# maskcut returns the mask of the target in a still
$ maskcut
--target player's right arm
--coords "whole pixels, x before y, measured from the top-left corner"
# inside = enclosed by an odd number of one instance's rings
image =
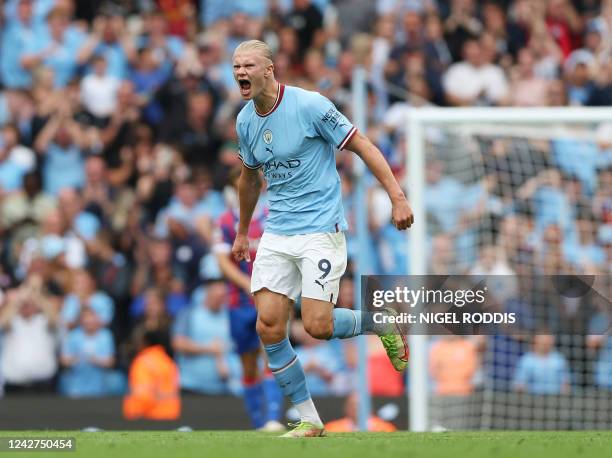
[[[242,171],[238,181],[238,191],[240,214],[236,238],[233,245],[232,254],[237,261],[245,260],[250,262],[249,245],[247,234],[254,210],[258,201],[261,189],[261,178],[259,170],[250,168],[243,164]]]

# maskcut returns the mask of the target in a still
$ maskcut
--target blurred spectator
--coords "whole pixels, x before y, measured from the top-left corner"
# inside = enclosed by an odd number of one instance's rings
[[[39,134],[34,144],[34,148],[42,157],[43,164],[42,169],[44,188],[46,193],[56,196],[63,187],[79,187],[83,186],[84,170],[83,150],[86,146],[86,140],[82,128],[71,117],[71,109],[64,104],[49,119]]]
[[[112,115],[116,108],[116,99],[117,93],[120,83],[119,79],[109,74],[108,72],[106,59],[101,56],[95,56],[92,60],[93,72],[86,76],[81,81],[81,100],[86,110],[101,124],[103,120]]]
[[[56,203],[54,198],[42,192],[41,185],[41,180],[39,174],[35,172],[28,172],[23,177],[23,189],[13,193],[4,200],[0,207],[0,223],[5,229],[9,230],[23,224],[29,224],[40,225],[47,214],[54,210]]]
[[[2,128],[2,135],[0,138],[0,194],[8,194],[21,188],[23,184],[23,176],[35,166],[35,158],[33,153],[30,149],[20,145],[19,138],[19,131],[16,126],[8,124]]]
[[[596,239],[597,235],[596,221],[587,206],[578,214],[576,223],[577,229],[577,240],[567,240],[564,247],[564,258],[571,264],[575,266],[577,271],[593,274],[599,273],[600,269],[605,268],[605,253],[602,247],[598,244]]]
[[[429,250],[428,262],[431,267],[432,274],[439,275],[446,273],[457,273],[453,270],[453,266],[457,265],[456,252],[453,239],[450,235],[444,234],[440,234],[433,237],[431,241],[431,246]]]
[[[504,61],[507,57],[516,57],[519,50],[525,46],[527,41],[527,33],[513,18],[509,17],[502,5],[498,2],[492,0],[484,2],[482,9],[483,25],[485,32],[491,34],[495,42],[495,48]]]
[[[177,0],[165,1],[161,0],[156,2],[160,11],[164,16],[167,21],[167,34],[177,36],[183,39],[187,38],[194,33],[196,14],[195,2],[191,0]]]
[[[554,349],[555,341],[555,337],[547,333],[539,333],[533,337],[533,350],[526,353],[519,359],[514,378],[514,387],[517,391],[538,395],[569,394],[571,388],[569,368],[566,359],[558,352]]]
[[[127,353],[131,357],[138,349],[143,337],[149,332],[154,332],[159,340],[158,344],[163,346],[170,352],[170,334],[171,318],[166,309],[165,298],[163,291],[156,288],[149,288],[144,295],[144,315],[138,319],[133,326],[128,344]]]
[[[180,371],[181,389],[191,392],[210,394],[226,394],[230,392],[231,364],[228,360],[231,345],[228,314],[224,307],[226,287],[223,281],[217,280],[207,284],[202,298],[178,315],[173,326],[172,335],[172,345]]]
[[[598,168],[598,172],[597,177],[598,187],[592,203],[592,208],[594,213],[602,223],[607,224],[612,223],[612,165],[608,165],[607,167]]]
[[[612,337],[608,335],[611,323],[609,305],[607,306],[603,300],[597,301],[598,310],[591,318],[589,325],[588,334],[586,341],[587,347],[591,350],[597,352],[597,356],[594,362],[593,372],[594,374],[593,381],[596,386],[608,390],[612,390]]]
[[[429,371],[435,385],[435,394],[445,396],[466,396],[474,392],[474,379],[479,366],[479,359],[477,347],[473,340],[467,337],[450,335],[442,337],[432,344],[429,353]]]
[[[297,32],[299,47],[299,55],[304,56],[306,50],[317,43],[320,42],[323,22],[323,17],[320,11],[311,2],[311,0],[293,0],[293,8],[288,14],[285,20],[288,25]]]
[[[24,51],[33,39],[36,33],[42,33],[43,31],[36,23],[33,16],[33,0],[19,0],[16,2],[16,15],[12,16],[13,20],[7,18],[1,39],[2,54],[0,56],[0,76],[5,87],[13,89],[26,89],[30,87],[32,83],[32,79],[30,74],[26,69],[22,67],[21,61]]]
[[[513,275],[514,273],[512,269],[504,258],[498,247],[491,245],[481,247],[479,258],[470,270],[469,274],[477,276]]]
[[[442,232],[451,232],[457,229],[458,224],[462,208],[463,201],[461,200],[463,192],[463,185],[454,177],[449,174],[444,174],[444,164],[439,160],[435,159],[427,162],[426,178],[425,207],[429,216],[433,219]]]
[[[18,392],[26,392],[35,393],[43,391],[47,392],[54,389],[54,379],[58,366],[56,351],[56,332],[58,321],[58,317],[54,303],[44,289],[41,278],[37,276],[31,276],[18,288],[7,292],[5,302],[0,308],[0,330],[4,332],[0,358],[0,369],[7,393]]]
[[[567,95],[564,83],[560,80],[553,80],[548,83],[547,96],[546,101],[547,99],[546,105],[552,107],[560,107],[568,105]]]
[[[391,204],[387,198],[383,196],[384,192],[382,187],[376,186],[371,189],[369,206],[370,206],[369,224],[373,242],[376,244],[375,249],[378,256],[380,273],[387,275],[401,275],[406,273],[406,254],[407,250],[405,233],[404,235],[395,229],[391,222]],[[376,212],[372,210],[376,208]]]
[[[546,105],[548,88],[550,83],[544,79],[536,75],[535,70],[533,53],[527,48],[522,48],[518,53],[518,62],[512,77],[510,92],[512,100],[512,105],[519,106],[542,106]]]
[[[107,326],[111,323],[114,313],[114,304],[112,300],[105,292],[97,290],[95,281],[89,272],[85,270],[79,270],[74,273],[72,290],[65,298],[61,313],[62,321],[63,325],[70,329],[74,328],[83,320],[82,313],[84,309],[89,308],[94,312],[96,320],[100,321],[101,326]]]
[[[75,75],[77,70],[77,52],[84,37],[83,33],[70,23],[69,11],[61,8],[56,8],[50,12],[46,19],[48,28],[37,32],[32,39],[27,42],[21,62],[24,68],[32,72],[40,65],[46,66],[53,71],[55,88],[65,88]]]
[[[358,430],[357,418],[358,396],[356,393],[351,393],[346,399],[344,409],[345,417],[340,419],[330,421],[325,424],[325,429],[329,432],[335,433],[348,432],[353,432]],[[368,421],[368,431],[373,432],[394,432],[398,429],[391,423],[382,419],[375,415],[371,415]]]
[[[594,86],[590,92],[590,97],[587,101],[587,104],[591,106],[608,106],[612,105],[612,58],[609,62],[602,64],[598,71],[596,73],[594,81]]]
[[[56,1],[38,1],[30,0],[32,10],[31,12],[33,21],[37,26],[43,24],[44,24],[46,18],[55,6]],[[10,23],[19,14],[19,10],[22,5],[20,0],[9,0],[3,3],[3,13]]]
[[[139,351],[130,367],[129,374],[129,394],[124,398],[123,407],[124,417],[129,420],[133,420],[141,418],[153,420],[177,420],[180,416],[181,408],[179,378],[179,372],[175,362],[171,359],[164,348],[165,337],[156,331],[148,330],[142,335],[140,340]]]
[[[504,103],[508,95],[508,83],[503,71],[500,67],[485,59],[481,43],[475,39],[466,39],[463,48],[463,61],[451,65],[443,76],[443,84],[447,100],[452,105],[460,106],[479,105],[500,105]]]
[[[465,45],[466,41],[479,35],[482,30],[482,23],[477,19],[476,0],[450,0],[450,13],[444,24],[446,42],[448,43],[454,60],[459,61],[462,55],[465,57]]]
[[[170,77],[172,68],[172,64],[167,60],[163,60],[163,56],[156,56],[154,48],[148,47],[144,47],[138,50],[137,55],[136,62],[129,76],[129,80],[134,84],[134,88],[136,93],[140,99],[140,104],[143,105],[143,118],[151,124],[156,125],[162,121],[164,114],[162,108],[156,99],[157,93]]]
[[[130,306],[130,315],[134,318],[140,317],[144,312],[144,297],[143,293],[146,288],[153,287],[159,288],[164,292],[166,307],[169,313],[174,316],[187,305],[188,301],[183,283],[178,277],[176,268],[173,264],[171,243],[164,239],[144,240],[138,250],[147,250],[145,255],[139,255],[139,260],[132,284],[132,293],[134,300]]]
[[[108,226],[115,222],[118,218],[125,219],[125,213],[127,209],[121,207],[121,197],[116,189],[109,183],[106,166],[102,158],[98,156],[91,156],[85,160],[85,181],[82,191],[82,202],[83,212],[77,218],[81,217],[85,214],[91,215],[96,218],[97,224],[92,220],[91,224],[98,227],[103,223]],[[89,240],[96,234],[92,232],[86,235],[80,230],[81,235]],[[77,229],[84,223],[74,222]]]
[[[185,160],[191,165],[203,164],[211,167],[218,158],[219,139],[213,127],[213,117],[214,113],[213,98],[211,93],[200,91],[194,91],[186,96],[186,109],[179,113],[165,128],[165,139],[172,144],[178,144]]]
[[[565,238],[561,229],[557,224],[551,224],[543,230],[541,245],[538,252],[539,258],[537,262],[539,273],[546,275],[558,275],[570,271],[566,262],[563,250],[564,242]]]
[[[126,33],[124,19],[118,15],[100,15],[95,18],[91,32],[86,40],[79,49],[77,58],[80,65],[86,65],[89,61],[94,62],[92,58],[94,56],[103,58],[106,63],[108,75],[113,78],[122,79],[127,76],[128,64],[129,60],[133,60],[135,56],[135,47],[133,41]]]
[[[116,108],[114,112],[106,122],[106,126],[100,131],[100,138],[103,148],[102,155],[109,169],[114,172],[108,175],[113,184],[125,185],[129,179],[134,179],[134,167],[139,165],[138,172],[146,176],[147,170],[142,163],[145,158],[137,157],[150,152],[148,147],[142,152],[144,146],[149,147],[150,135],[150,129],[139,123],[140,117],[140,107],[138,98],[134,91],[134,85],[128,81],[122,81],[117,89],[116,98]],[[141,161],[137,164],[133,164],[134,156]]]
[[[24,242],[19,258],[19,264],[16,271],[21,275],[30,268],[32,261],[39,255],[50,261],[56,259],[61,258],[61,263],[70,268],[79,268],[84,267],[86,260],[86,252],[84,242],[74,233],[67,230],[62,213],[56,209],[49,209],[42,220],[39,232],[31,235]]]
[[[121,394],[124,388],[124,381],[121,375],[112,370],[115,364],[115,350],[114,341],[111,331],[104,327],[103,321],[94,309],[89,307],[85,307],[80,310],[79,317],[79,327],[69,332],[63,341],[60,361],[64,369],[60,379],[60,392],[69,397],[101,397]]]
[[[268,8],[266,0],[251,0],[247,2],[236,0],[200,0],[201,22],[208,27],[220,21],[229,19],[233,12],[237,11],[248,15],[253,19],[262,20],[266,15]]]
[[[442,74],[452,62],[452,57],[447,43],[444,39],[443,29],[443,25],[439,16],[432,14],[425,19],[425,39],[424,50],[428,61],[428,65],[438,74]]]
[[[563,53],[555,41],[553,36],[549,34],[544,24],[537,19],[526,17],[522,19],[533,24],[531,28],[531,33],[528,44],[528,48],[533,52],[535,59],[535,72],[537,76],[550,80],[559,77],[559,67],[564,59]],[[523,2],[526,6],[529,2]],[[530,3],[535,7],[536,3]],[[527,12],[528,15],[533,13]]]
[[[556,41],[563,53],[566,58],[575,47],[577,36],[582,30],[582,22],[575,8],[569,0],[549,0],[546,4],[546,24],[551,35]]]
[[[172,64],[180,59],[185,49],[183,40],[177,36],[168,34],[168,23],[166,18],[161,11],[154,11],[145,18],[143,34],[138,38],[137,47],[142,50],[147,48],[151,50],[152,54],[151,58],[164,66],[172,66]]]
[[[586,105],[591,98],[594,90],[594,84],[592,80],[592,75],[594,63],[594,58],[587,50],[577,50],[570,55],[565,62],[564,67],[567,84],[568,99],[569,105],[578,105],[576,106]]]

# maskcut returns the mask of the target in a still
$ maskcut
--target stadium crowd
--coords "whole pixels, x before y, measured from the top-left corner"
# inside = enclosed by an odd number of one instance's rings
[[[277,80],[323,93],[351,118],[351,81],[354,68],[362,62],[368,70],[368,135],[378,144],[400,180],[406,175],[406,114],[418,106],[612,106],[612,0],[122,0],[99,2],[64,0],[4,0],[1,11],[0,84],[0,382],[7,394],[22,391],[56,391],[70,397],[103,396],[126,392],[125,373],[146,330],[162,331],[179,367],[182,389],[209,394],[240,392],[239,362],[231,350],[226,308],[227,294],[213,254],[218,217],[236,206],[236,193],[226,184],[233,169],[240,166],[234,120],[242,104],[232,76],[231,53],[240,41],[261,38],[274,48]],[[609,274],[612,263],[612,128],[602,124],[595,140],[549,142],[525,149],[513,138],[481,139],[484,175],[476,188],[468,186],[446,168],[444,155],[428,162],[425,193],[429,224],[428,264],[431,273],[515,274],[584,272]],[[529,343],[503,335],[489,339],[452,337],[436,340],[431,347],[431,376],[438,394],[471,394],[484,374],[498,373],[501,388],[558,394],[585,383],[612,390],[612,338],[584,337],[584,355],[568,363],[549,336],[536,339],[530,352]],[[372,273],[406,274],[406,239],[390,225],[390,206],[382,190],[372,183],[369,190],[369,246],[355,246],[352,154],[337,153],[348,221],[349,270],[342,282],[338,307],[353,307],[352,262],[358,249],[367,253]],[[351,342],[321,342],[308,337],[296,320],[292,332],[313,395],[348,395],[357,358]],[[374,394],[399,395],[406,381],[393,372],[376,340],[370,343],[371,388]],[[579,382],[572,364],[591,362],[594,376]],[[608,327],[605,314],[582,328],[582,336]],[[506,355],[487,366],[485,354],[497,351]],[[538,165],[513,175],[513,164]],[[485,244],[474,241],[484,232],[492,235]],[[509,357],[507,348],[520,348]]]

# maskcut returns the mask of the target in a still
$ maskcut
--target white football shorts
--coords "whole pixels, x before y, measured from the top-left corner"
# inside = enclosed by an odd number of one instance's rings
[[[340,278],[345,272],[347,261],[346,240],[343,232],[329,233],[318,233],[298,235],[283,235],[264,233],[259,243],[253,269],[251,283],[251,292],[254,293],[265,288],[271,291],[282,294],[295,302],[299,296],[331,302],[335,304],[338,298]]]

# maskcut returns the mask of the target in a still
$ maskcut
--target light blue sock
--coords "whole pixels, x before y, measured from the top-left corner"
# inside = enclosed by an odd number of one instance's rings
[[[347,338],[356,336],[362,334],[361,323],[361,313],[357,311],[357,312],[350,309],[342,308],[335,308],[333,311],[333,326],[334,326],[332,338]]]
[[[301,364],[288,339],[287,338],[275,344],[263,345],[268,357],[268,365],[284,395],[288,397],[293,404],[299,404],[311,398],[310,394],[306,384],[306,378]]]

